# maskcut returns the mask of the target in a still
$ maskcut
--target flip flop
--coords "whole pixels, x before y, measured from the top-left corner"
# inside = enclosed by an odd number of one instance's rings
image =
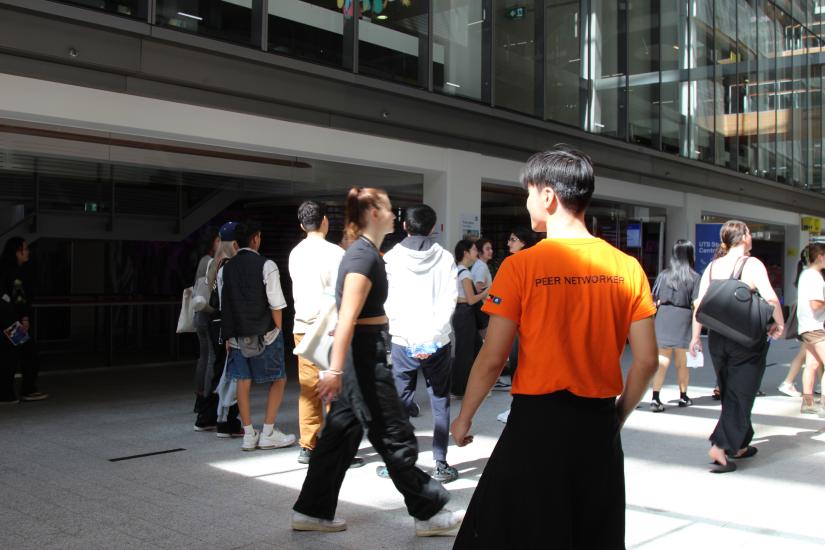
[[[726,473],[735,471],[737,468],[736,464],[730,460],[724,465],[715,460],[712,464],[714,465],[709,471],[716,474]]]
[[[730,458],[739,459],[744,458],[748,458],[752,457],[757,454],[758,448],[749,445],[746,448],[745,452],[740,455],[738,455],[726,452],[726,455]]]

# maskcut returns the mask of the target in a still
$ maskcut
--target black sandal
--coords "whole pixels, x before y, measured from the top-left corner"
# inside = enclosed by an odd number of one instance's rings
[[[710,473],[718,474],[731,472],[736,471],[737,467],[735,463],[729,460],[726,464],[722,464],[717,461],[711,463],[715,465],[710,469]]]
[[[742,454],[738,455],[726,451],[726,455],[730,458],[737,459],[748,458],[752,457],[757,454],[758,448],[748,445],[745,450]]]

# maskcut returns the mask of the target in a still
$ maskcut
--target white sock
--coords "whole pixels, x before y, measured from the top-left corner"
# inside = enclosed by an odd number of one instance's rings
[[[263,432],[263,434],[268,436],[272,434],[274,430],[274,424],[263,424],[262,434]]]
[[[254,433],[254,427],[253,425],[249,425],[247,426],[243,426],[243,427],[245,434],[249,434],[250,435]]]

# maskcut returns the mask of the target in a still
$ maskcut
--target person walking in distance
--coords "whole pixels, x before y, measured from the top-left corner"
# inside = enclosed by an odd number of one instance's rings
[[[35,292],[35,275],[31,269],[29,244],[22,237],[11,237],[6,242],[0,257],[0,298],[12,307],[16,320],[29,336],[28,340],[12,349],[12,353],[17,355],[22,371],[22,384],[19,401],[38,401],[49,398],[48,394],[38,391],[39,360],[37,346],[34,336],[32,300]],[[10,386],[1,392],[8,394],[7,402],[18,402],[13,386],[16,360],[11,360],[6,368],[11,372],[11,377],[4,377],[9,381]],[[7,329],[7,325],[1,329]]]
[[[440,483],[416,467],[418,448],[413,428],[396,390],[392,374],[386,363],[386,346],[384,336],[387,320],[384,308],[388,286],[384,262],[378,253],[384,237],[393,231],[395,217],[386,192],[372,188],[351,188],[346,199],[346,229],[354,239],[341,261],[336,284],[336,301],[338,308],[338,321],[331,356],[331,364],[318,384],[320,398],[332,402],[325,425],[310,459],[306,477],[299,496],[293,507],[292,529],[299,531],[341,531],[347,528],[346,521],[335,517],[339,492],[348,468],[366,430],[368,439],[386,464],[395,486],[402,494],[409,514],[414,517],[416,536],[429,536],[447,533],[460,525],[464,512],[452,512],[444,508],[450,496]]]
[[[817,243],[812,243],[806,247],[806,261],[807,267],[802,272],[798,281],[798,302],[797,306],[798,334],[807,353],[811,356],[811,360],[806,361],[805,371],[803,375],[803,387],[802,402],[800,410],[802,414],[818,414],[825,417],[825,411],[820,404],[815,404],[813,392],[819,365],[825,360],[825,330],[822,325],[825,320],[825,284],[821,273],[825,266],[825,244]]]
[[[295,311],[293,334],[296,347],[300,343],[306,332],[318,318],[324,300],[334,300],[335,285],[339,266],[344,253],[342,248],[325,240],[329,229],[329,222],[322,204],[312,201],[305,201],[298,207],[298,219],[302,230],[306,233],[306,237],[290,252],[288,265],[291,278]],[[316,365],[298,355],[298,372],[300,388],[299,405],[300,450],[297,461],[302,464],[308,464],[323,422],[324,406],[317,392],[319,369]],[[351,466],[363,466],[363,458],[355,457]]]
[[[490,288],[492,281],[492,276],[488,265],[493,256],[493,248],[492,241],[484,236],[474,242],[479,255],[470,267],[470,271],[475,288],[476,293],[481,294]],[[483,302],[478,302],[475,307],[475,313],[481,338],[485,338],[489,319],[488,315],[481,310]]]
[[[748,458],[756,454],[757,448],[749,445],[754,435],[751,419],[751,411],[765,370],[768,347],[767,338],[753,346],[745,346],[713,330],[708,330],[708,346],[719,385],[722,404],[718,423],[709,438],[712,445],[708,453],[714,464],[711,473],[724,473],[734,471],[737,465],[729,458]],[[784,318],[781,305],[769,280],[766,268],[760,260],[749,256],[752,245],[752,236],[745,222],[730,220],[723,224],[720,230],[720,245],[715,258],[703,272],[698,295],[694,303],[693,335],[687,352],[694,354],[702,351],[700,336],[702,326],[696,319],[696,312],[713,280],[727,279],[738,273],[741,281],[760,294],[773,308],[774,323],[768,332],[768,337],[779,338],[784,330]],[[820,286],[823,280],[819,277]]]
[[[384,255],[389,286],[385,309],[388,317],[391,342],[392,370],[397,391],[410,417],[417,417],[421,413],[415,397],[419,369],[423,373],[430,399],[434,425],[433,450],[436,467],[432,477],[445,484],[458,478],[458,473],[446,460],[450,419],[450,395],[451,319],[456,306],[456,268],[452,255],[431,239],[430,235],[436,223],[436,213],[429,205],[421,204],[406,208],[404,228],[408,236]]]
[[[679,239],[673,246],[669,267],[661,272],[654,283],[653,297],[658,306],[655,324],[659,354],[659,367],[652,383],[653,394],[650,408],[652,412],[663,412],[665,408],[660,399],[660,393],[672,358],[676,368],[680,394],[678,407],[692,406],[693,402],[687,395],[689,380],[689,370],[687,366],[687,347],[690,342],[693,316],[692,307],[693,301],[698,294],[700,275],[694,271],[695,260],[694,245],[690,240]]]
[[[244,432],[242,450],[269,449],[289,446],[295,442],[295,436],[284,434],[273,426],[283,397],[286,379],[282,331],[282,310],[286,305],[276,264],[260,255],[261,235],[260,225],[255,222],[235,225],[234,236],[241,247],[235,256],[222,267],[218,275],[218,285],[221,298],[222,330],[228,351],[227,370],[229,377],[237,381],[237,401]],[[250,407],[250,394],[252,382],[269,384],[265,419],[261,433],[253,428]]]
[[[594,176],[589,156],[563,146],[531,156],[520,178],[528,192],[527,207],[534,231],[545,231],[548,237],[529,249],[507,257],[500,266],[484,307],[491,317],[486,340],[473,367],[461,410],[451,427],[454,438],[460,447],[472,442],[472,419],[503,367],[517,331],[520,337],[519,364],[513,381],[511,414],[473,495],[454,548],[562,548],[612,550],[625,549],[625,504],[623,458],[620,429],[643,395],[658,364],[653,316],[656,312],[647,278],[638,261],[589,233],[583,216],[594,190]],[[620,360],[628,338],[633,359],[624,385]]]

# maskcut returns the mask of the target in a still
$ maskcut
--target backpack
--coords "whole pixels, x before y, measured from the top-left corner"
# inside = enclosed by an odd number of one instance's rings
[[[749,286],[741,281],[742,272],[749,257],[745,257],[741,264],[737,263],[730,277],[726,279],[711,279],[706,293],[698,307],[696,314],[697,321],[709,329],[743,346],[754,347],[766,340],[768,324],[772,318],[774,308]],[[709,268],[712,276],[712,262]]]

